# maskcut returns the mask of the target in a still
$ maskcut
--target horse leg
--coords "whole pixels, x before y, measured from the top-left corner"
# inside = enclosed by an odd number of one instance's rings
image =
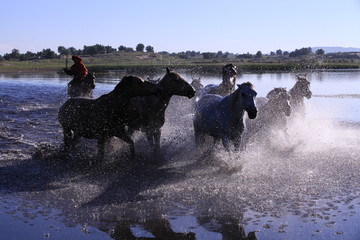
[[[155,136],[154,138],[155,133],[152,131],[146,131],[145,133],[147,141],[148,141],[148,143],[150,146],[153,152],[156,152],[155,142],[154,140]]]
[[[160,145],[161,135],[161,131],[160,129],[156,129],[153,134],[154,142],[154,148],[156,153],[160,153]]]
[[[98,140],[98,160],[102,160],[104,158],[105,150],[105,144],[107,139],[104,137],[100,138]]]
[[[64,139],[64,148],[65,152],[68,152],[74,150],[75,147],[78,143],[81,137],[80,135],[76,134],[76,132],[74,132],[69,128],[65,128],[63,129]]]
[[[120,126],[116,131],[114,135],[115,136],[119,138],[127,143],[128,143],[130,150],[131,158],[134,158],[135,156],[135,151],[134,142],[128,134],[124,126]]]
[[[73,133],[72,133],[71,129],[67,128],[63,128],[63,132],[64,146],[64,150],[67,151],[68,151],[70,147],[72,144]]]
[[[241,135],[237,136],[233,139],[235,151],[239,151],[240,150],[241,142]]]
[[[222,137],[221,140],[222,138],[222,142],[224,147],[226,151],[229,151],[230,149],[230,141],[228,137]]]
[[[197,147],[200,147],[204,145],[205,137],[205,135],[204,134],[200,132],[195,129],[195,142]]]

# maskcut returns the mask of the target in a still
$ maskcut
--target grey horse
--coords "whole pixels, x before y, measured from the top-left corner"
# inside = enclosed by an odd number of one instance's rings
[[[203,144],[206,134],[212,137],[216,140],[221,139],[226,150],[230,150],[230,141],[234,143],[235,150],[239,150],[241,139],[241,135],[244,129],[243,117],[245,112],[247,112],[250,119],[256,118],[257,114],[257,110],[255,102],[255,98],[257,94],[250,82],[239,85],[236,91],[229,95],[224,97],[219,95],[212,94],[208,94],[202,97],[196,104],[195,114],[193,122],[195,134],[195,138],[197,145]]]

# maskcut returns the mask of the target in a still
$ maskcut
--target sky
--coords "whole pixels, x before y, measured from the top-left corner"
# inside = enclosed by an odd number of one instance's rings
[[[165,51],[170,52],[195,51],[206,52],[255,53],[259,51],[266,53],[280,49],[284,51],[291,51],[305,47],[318,47],[335,46],[360,48],[360,0],[204,0],[64,0],[1,0],[0,17],[0,56],[15,49],[23,53],[27,51],[36,52],[49,48],[57,53],[58,46],[73,47],[77,49],[96,44],[109,45],[115,48],[122,46],[135,48],[138,43],[152,46],[156,52]]]

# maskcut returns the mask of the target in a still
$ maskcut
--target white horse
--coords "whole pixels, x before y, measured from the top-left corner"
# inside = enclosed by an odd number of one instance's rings
[[[237,67],[232,64],[227,64],[223,67],[222,72],[222,82],[219,84],[211,84],[207,85],[200,90],[198,96],[200,97],[196,98],[199,100],[202,97],[207,94],[216,94],[221,96],[225,96],[230,94],[235,91],[236,79],[237,72],[236,68]]]
[[[304,98],[310,99],[312,97],[312,93],[310,89],[310,83],[307,78],[307,77],[306,73],[304,76],[296,75],[298,79],[294,86],[294,87],[289,90],[289,93],[291,97],[290,103],[292,107],[293,113],[294,114],[301,116],[305,116],[305,109]]]
[[[239,85],[236,91],[229,95],[224,97],[213,94],[208,94],[202,97],[197,103],[193,122],[195,134],[195,139],[198,146],[203,143],[207,134],[216,140],[221,139],[226,150],[229,150],[230,145],[230,141],[232,141],[236,150],[239,150],[241,138],[241,135],[244,129],[243,117],[246,110],[250,119],[256,118],[257,114],[257,109],[255,103],[255,98],[257,94],[250,82]]]

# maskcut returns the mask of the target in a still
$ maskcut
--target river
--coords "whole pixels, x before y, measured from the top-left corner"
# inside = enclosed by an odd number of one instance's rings
[[[192,125],[193,110],[191,100],[174,97],[167,110],[167,121],[163,128],[161,141],[164,158],[161,162],[152,156],[143,135],[139,132],[135,136],[135,146],[139,154],[133,162],[128,159],[128,147],[116,138],[112,140],[103,164],[96,166],[89,165],[89,159],[96,157],[96,141],[84,139],[68,161],[59,154],[62,142],[62,131],[57,120],[57,110],[67,100],[66,85],[70,79],[58,74],[0,74],[0,239],[215,239],[244,239],[249,234],[255,234],[258,239],[341,239],[356,240],[360,234],[360,71],[317,71],[307,73],[314,97],[306,101],[306,118],[291,123],[287,128],[292,141],[285,143],[283,138],[273,138],[270,145],[253,144],[241,153],[225,152],[220,144],[211,152],[198,152],[195,147]],[[291,88],[296,82],[296,73],[241,73],[237,79],[238,83],[250,81],[255,86],[259,97],[263,97],[275,87]],[[112,90],[122,75],[117,73],[98,74],[94,95],[97,97]],[[183,72],[184,79],[201,78],[203,84],[221,82],[220,76],[189,75]],[[154,80],[162,75],[153,75]]]

